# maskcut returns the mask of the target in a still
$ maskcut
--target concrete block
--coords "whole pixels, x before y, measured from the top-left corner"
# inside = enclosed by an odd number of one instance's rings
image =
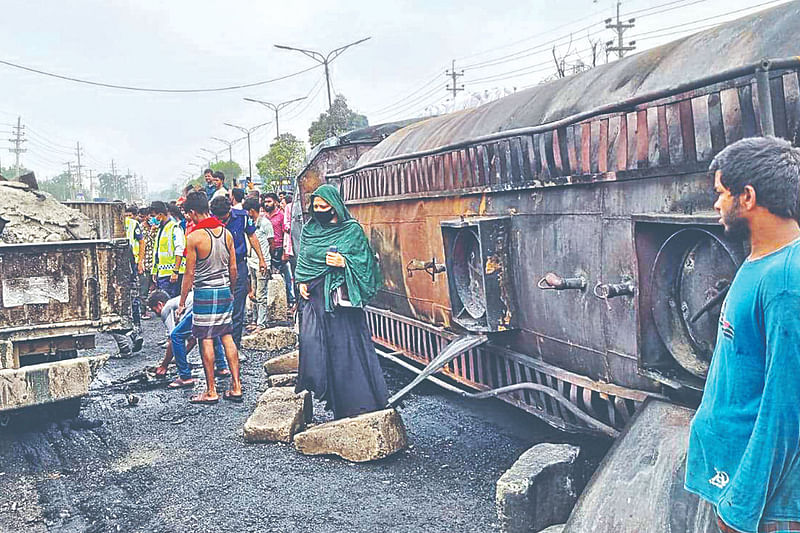
[[[296,345],[298,336],[291,328],[282,326],[265,329],[259,333],[243,336],[242,339],[242,348],[246,349],[262,351],[277,351],[292,346]]]
[[[285,283],[280,275],[273,275],[267,284],[267,305],[268,319],[276,321],[286,321],[288,318],[288,307],[286,295]]]
[[[368,413],[315,426],[295,436],[295,448],[305,455],[337,455],[349,461],[364,462],[385,458],[405,448],[408,443],[407,433],[401,417],[394,408]]]
[[[274,357],[265,362],[264,365],[265,372],[269,375],[296,373],[298,372],[299,364],[299,350],[294,350],[294,351]]]
[[[565,524],[558,524],[549,527],[539,532],[540,533],[562,533],[564,532]]]
[[[307,422],[311,420],[313,412],[310,393],[306,391],[296,394],[292,387],[276,387],[267,390],[259,398],[256,408],[244,425],[244,439],[248,442],[284,442],[289,443],[297,432],[302,430]]]
[[[268,378],[268,385],[271,387],[294,387],[297,382],[297,373],[287,373],[285,374],[280,374],[270,375]]]
[[[572,445],[543,443],[535,446],[523,453],[510,469],[503,474],[496,485],[496,507],[501,529],[504,533],[533,533],[552,525],[565,523],[579,495],[575,488],[576,474],[576,462],[580,449]]]

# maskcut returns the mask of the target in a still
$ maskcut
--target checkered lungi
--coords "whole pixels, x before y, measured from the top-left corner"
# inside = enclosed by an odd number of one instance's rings
[[[232,333],[233,297],[230,287],[221,287],[217,288],[194,288],[192,334],[197,339],[215,338]]]
[[[771,521],[767,522],[762,522],[759,526],[758,533],[800,533],[800,522],[796,521]],[[718,527],[722,533],[741,533],[727,525],[717,516]]]

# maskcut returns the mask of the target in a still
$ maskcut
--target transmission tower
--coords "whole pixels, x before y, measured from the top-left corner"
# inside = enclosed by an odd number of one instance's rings
[[[606,42],[606,55],[610,52],[617,52],[619,58],[623,58],[626,52],[635,50],[635,41],[629,41],[628,46],[624,46],[623,35],[626,30],[634,27],[635,23],[635,18],[631,18],[625,23],[620,20],[620,13],[621,1],[617,1],[616,8],[616,23],[610,18],[605,19],[606,28],[616,31],[617,35],[617,43],[616,47],[613,40]]]
[[[26,139],[24,138],[25,132],[24,130],[25,126],[21,124],[21,117],[18,117],[17,124],[13,129],[12,133],[15,137],[9,140],[14,146],[8,150],[15,154],[15,178],[18,178],[20,174],[20,154],[26,152],[26,149],[22,148],[22,143],[26,142]]]

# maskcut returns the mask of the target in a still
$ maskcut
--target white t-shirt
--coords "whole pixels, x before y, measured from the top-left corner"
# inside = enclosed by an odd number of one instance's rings
[[[172,332],[176,325],[176,318],[175,313],[179,306],[180,300],[180,296],[175,297],[170,299],[165,303],[160,316],[168,332]],[[191,311],[193,303],[193,292],[189,292],[186,300],[184,313]]]
[[[212,198],[212,199],[217,197],[220,196],[226,196],[228,195],[228,191],[224,186],[219,189],[213,193]]]
[[[268,262],[269,260],[269,239],[274,238],[274,229],[272,224],[268,217],[262,215],[258,217],[255,223],[256,229],[255,234],[261,248],[262,254]],[[259,262],[258,257],[254,250],[251,248],[249,252],[248,261],[248,267],[258,269],[259,267]]]

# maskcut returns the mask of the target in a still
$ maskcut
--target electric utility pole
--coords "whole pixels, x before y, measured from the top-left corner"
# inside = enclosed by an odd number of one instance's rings
[[[621,1],[618,0],[616,4],[616,22],[612,23],[613,18],[608,18],[605,20],[606,28],[609,29],[615,30],[617,34],[617,43],[616,47],[613,40],[606,42],[606,52],[617,52],[619,58],[622,59],[626,52],[635,50],[635,41],[628,42],[628,46],[624,46],[623,35],[626,30],[634,27],[635,18],[629,19],[627,23],[623,23],[620,19],[620,13]]]
[[[215,159],[215,162],[219,162],[219,160],[218,153],[211,150],[206,149],[204,148],[199,149],[202,151],[213,155]],[[210,159],[209,161],[209,167],[210,165]]]
[[[329,64],[340,55],[348,48],[364,42],[372,37],[366,37],[330,51],[327,55],[317,51],[303,49],[281,45],[274,45],[276,48],[300,52],[324,66],[327,86],[327,92],[329,107],[329,111],[332,105],[331,88],[330,79]]]
[[[82,182],[82,176],[81,172],[82,168],[81,159],[82,152],[79,141],[76,144],[76,148],[77,164],[76,168],[77,182],[77,186],[78,190],[81,190],[83,185]]]
[[[114,158],[111,161],[111,172],[112,178],[111,183],[112,195],[119,196],[119,192],[121,189],[117,182],[116,166]]]
[[[278,104],[274,104],[266,101],[250,98],[244,98],[245,101],[253,102],[261,104],[270,109],[274,111],[275,115],[276,133],[276,138],[280,136],[279,127],[279,112],[288,105],[292,103],[300,101],[305,99],[308,97],[302,97],[282,102]]]
[[[18,117],[17,124],[14,128],[12,126],[14,138],[9,140],[14,146],[13,148],[9,148],[9,151],[15,154],[15,178],[18,178],[20,174],[20,153],[26,152],[26,149],[21,147],[22,143],[27,141],[24,137],[25,133],[24,130],[25,126],[21,125],[21,117]]]
[[[67,165],[68,188],[68,198],[74,198],[75,194],[75,187],[72,174],[72,165],[69,161],[63,164]]]
[[[445,75],[451,78],[452,82],[452,86],[447,86],[445,90],[452,92],[454,102],[458,91],[464,91],[464,87],[463,83],[460,87],[457,84],[457,78],[464,75],[464,71],[463,69],[459,72],[456,71],[455,66],[455,60],[452,60],[451,69],[450,71],[446,71]]]
[[[209,137],[213,140],[216,140],[225,144],[228,146],[229,154],[229,161],[233,161],[232,156],[232,146],[233,142],[231,141],[227,141],[227,140],[215,137]]]

